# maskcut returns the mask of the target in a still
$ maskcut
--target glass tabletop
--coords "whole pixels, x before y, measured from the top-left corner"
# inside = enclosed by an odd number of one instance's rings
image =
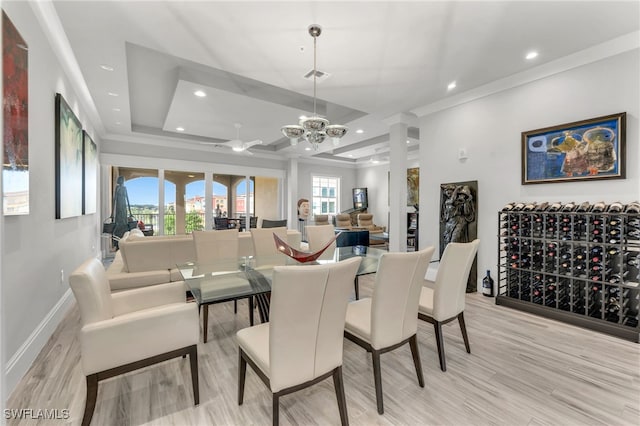
[[[388,251],[364,246],[337,247],[331,258],[302,264],[282,254],[257,257],[251,256],[239,257],[235,259],[224,259],[208,262],[190,262],[176,265],[189,289],[199,304],[209,304],[244,298],[269,292],[271,288],[271,279],[274,266],[295,265],[326,264],[333,263],[357,256],[363,259],[357,272],[357,276],[375,273],[377,269],[379,258]]]

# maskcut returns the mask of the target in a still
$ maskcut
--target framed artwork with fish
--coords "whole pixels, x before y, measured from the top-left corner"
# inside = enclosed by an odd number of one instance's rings
[[[604,179],[625,179],[625,152],[626,112],[575,122],[523,132],[521,137],[522,167],[522,184],[532,184]]]

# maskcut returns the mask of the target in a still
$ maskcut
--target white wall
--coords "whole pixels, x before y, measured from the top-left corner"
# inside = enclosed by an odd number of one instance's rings
[[[64,73],[27,2],[3,2],[3,8],[29,46],[29,152],[30,174],[30,214],[26,216],[5,216],[2,238],[2,290],[1,307],[3,318],[3,344],[8,394],[26,371],[50,336],[73,299],[68,284],[68,275],[87,258],[98,254],[99,240],[99,221],[96,214],[61,220],[55,220],[55,181],[54,96],[57,91],[62,94],[99,147],[100,143],[70,83]],[[61,280],[61,270],[65,272]]]
[[[389,231],[393,232],[394,225],[388,223],[390,207],[389,204],[389,183],[388,179],[389,163],[377,165],[361,167],[357,169],[357,187],[368,187],[369,205],[368,212],[374,215],[374,224],[382,226],[386,226]],[[407,159],[407,168],[419,167],[419,163],[417,159]],[[393,208],[398,208],[408,212],[414,212],[414,208],[405,206],[396,206]],[[405,226],[404,222],[399,226]],[[422,174],[420,178],[422,183]]]
[[[474,180],[478,180],[478,236],[481,240],[478,258],[479,281],[487,268],[496,273],[497,255],[497,211],[509,201],[617,201],[628,202],[639,198],[640,192],[638,166],[640,158],[638,147],[639,134],[638,130],[640,98],[639,93],[640,53],[638,49],[570,70],[461,105],[420,118],[420,191],[421,207],[420,226],[421,232],[420,247],[439,244],[438,206],[441,183]],[[621,112],[627,111],[627,179],[528,185],[521,185],[521,132]],[[461,163],[457,158],[459,148],[466,148],[470,159]]]

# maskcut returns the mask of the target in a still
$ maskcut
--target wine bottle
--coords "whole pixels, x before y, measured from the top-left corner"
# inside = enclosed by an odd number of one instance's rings
[[[625,271],[621,273],[611,274],[609,277],[608,281],[613,284],[622,284],[626,281],[625,280],[629,273],[629,271]]]
[[[607,303],[605,307],[605,320],[613,322],[619,322],[619,317],[620,307],[619,302],[617,298],[610,298]]]
[[[515,204],[512,210],[515,211],[520,211],[524,208],[525,204],[523,203],[519,203]]]
[[[630,230],[627,232],[627,236],[629,239],[636,240],[640,239],[640,230],[636,229],[632,230]]]
[[[627,222],[627,226],[633,228],[640,228],[640,219],[636,218],[631,219],[631,217]]]
[[[609,256],[615,256],[619,254],[620,254],[620,250],[616,247],[611,247],[607,252]]]
[[[528,203],[524,206],[522,210],[526,212],[531,211],[532,211],[535,209],[536,203],[534,202],[530,203]]]
[[[539,212],[543,212],[544,211],[548,208],[549,204],[548,202],[543,202],[535,206],[535,211]]]
[[[487,270],[486,275],[483,279],[482,282],[482,294],[485,296],[489,297],[493,297],[494,280],[491,278],[490,274],[490,270]]]
[[[608,211],[614,213],[622,212],[623,210],[623,205],[619,202],[613,202],[615,203],[611,203],[608,208]]]
[[[596,213],[600,213],[604,212],[606,208],[606,204],[603,202],[598,202],[594,204],[591,210],[592,212]]]
[[[562,211],[565,212],[570,212],[574,210],[575,206],[576,205],[572,202],[569,202],[562,207]]]
[[[615,227],[620,225],[621,224],[621,220],[620,217],[616,216],[613,216],[609,218],[609,226],[613,226]]]
[[[584,202],[580,204],[576,210],[576,212],[588,212],[591,206],[589,202]]]
[[[636,201],[631,203],[630,203],[625,207],[624,212],[629,213],[633,213],[637,214],[640,213],[640,203]]]
[[[591,260],[592,262],[597,263],[601,261],[602,260],[603,248],[602,246],[595,246],[591,248],[590,253]]]
[[[516,203],[512,202],[505,205],[502,209],[503,212],[507,212],[512,210],[514,208],[515,204]]]
[[[637,268],[640,266],[640,256],[638,255],[635,256],[630,258],[626,261],[627,265],[633,266]]]
[[[547,211],[550,212],[556,212],[560,210],[562,206],[562,204],[558,202],[552,203],[549,207]]]

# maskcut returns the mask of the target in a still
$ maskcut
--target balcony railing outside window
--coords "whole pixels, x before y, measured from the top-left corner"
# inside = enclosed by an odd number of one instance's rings
[[[195,230],[204,230],[205,214],[197,212],[188,212],[185,217],[185,229],[187,234],[191,233]],[[141,221],[146,225],[152,225],[154,230],[158,230],[158,213],[136,213],[134,210],[133,216],[140,221]],[[176,217],[175,213],[165,213],[164,218],[164,235],[176,235],[176,230],[175,223]]]

